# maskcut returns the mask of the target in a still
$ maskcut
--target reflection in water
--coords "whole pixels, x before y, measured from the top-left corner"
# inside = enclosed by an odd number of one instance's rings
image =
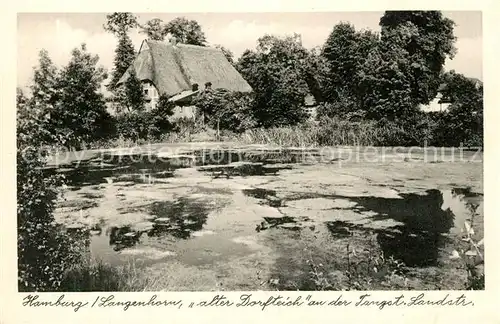
[[[376,212],[376,216],[371,217],[375,220],[382,220],[391,219],[404,224],[375,230],[378,234],[377,240],[386,255],[403,261],[407,266],[422,266],[435,265],[438,259],[439,249],[445,245],[447,240],[447,234],[458,234],[464,222],[471,214],[471,208],[477,208],[478,202],[472,203],[463,199],[467,196],[463,190],[429,190],[424,194],[400,194],[402,199],[373,197],[342,197],[356,202],[356,210],[362,212],[367,211]],[[351,231],[350,226],[334,226],[327,224],[328,228],[334,236],[343,235],[349,235]],[[468,197],[481,197],[476,194],[468,192]]]
[[[155,223],[152,230],[148,232],[148,236],[159,236],[167,233],[177,238],[188,239],[193,232],[201,230],[206,222],[208,214],[208,210],[204,204],[193,199],[183,197],[173,202],[166,201],[153,203],[150,208],[150,214],[159,216],[155,219]]]
[[[156,217],[151,225],[141,229],[134,229],[131,225],[121,226],[114,226],[107,228],[104,234],[109,238],[108,242],[115,252],[134,246],[140,242],[142,234],[147,234],[148,237],[160,237],[169,235],[178,239],[189,239],[193,233],[201,230],[206,222],[208,214],[208,209],[203,202],[197,200],[186,198],[180,198],[176,201],[156,202],[148,206],[148,212]],[[102,241],[102,229],[102,224],[91,228],[90,234],[94,234],[93,239]],[[99,247],[102,249],[102,242]]]
[[[119,227],[114,226],[108,229],[109,240],[109,244],[110,244],[116,252],[123,249],[134,245],[139,242],[139,239],[142,233],[138,231],[132,231],[131,227],[127,226]]]

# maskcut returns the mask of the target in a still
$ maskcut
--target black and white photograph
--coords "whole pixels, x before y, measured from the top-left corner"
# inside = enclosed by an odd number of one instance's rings
[[[16,167],[17,171],[17,292],[159,292],[290,291],[433,291],[485,290],[484,198],[483,173],[483,13],[479,11],[396,11],[266,12],[160,12],[47,12],[17,13]]]

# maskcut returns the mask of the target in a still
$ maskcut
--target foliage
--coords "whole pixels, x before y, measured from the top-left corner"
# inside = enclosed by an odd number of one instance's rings
[[[295,125],[305,120],[307,116],[303,108],[304,100],[309,91],[304,72],[309,54],[307,50],[302,46],[299,34],[292,37],[279,38],[275,36],[267,35],[259,38],[257,47],[255,51],[246,50],[236,65],[238,70],[254,90],[255,94],[254,113],[258,123],[264,127]]]
[[[30,87],[33,104],[38,107],[45,105],[49,108],[55,104],[58,98],[57,93],[58,70],[57,69],[50,58],[48,52],[43,48],[39,53],[39,62],[38,67],[34,68],[33,81]]]
[[[120,136],[134,140],[156,138],[172,130],[174,126],[169,119],[173,114],[173,105],[166,96],[160,96],[159,101],[156,107],[150,111],[133,111],[118,116],[116,121],[117,125],[117,132]]]
[[[126,71],[132,64],[135,58],[136,53],[131,40],[128,34],[120,34],[118,40],[118,44],[115,50],[114,65],[112,72],[111,82],[107,85],[109,90],[114,90],[117,83]]]
[[[389,120],[396,121],[404,119],[417,111],[417,104],[411,99],[411,91],[409,79],[410,76],[408,62],[405,51],[400,46],[393,46],[405,35],[394,33],[394,39],[381,42],[379,46],[369,53],[365,62],[361,67],[360,76],[360,87],[363,92],[361,99],[361,108],[367,112],[367,118],[376,119],[385,118]]]
[[[148,138],[148,130],[149,114],[146,112],[140,112],[134,111],[124,114],[122,114],[116,117],[116,122],[117,134],[122,137],[136,141],[140,139]]]
[[[123,99],[123,103],[125,107],[127,107],[128,111],[140,111],[144,110],[145,106],[145,95],[143,91],[143,87],[142,83],[138,78],[134,69],[130,69],[130,74],[128,78],[124,84],[124,89],[125,95]]]
[[[406,73],[411,91],[410,96],[416,104],[427,104],[435,98],[440,82],[441,74],[446,58],[452,59],[456,51],[454,44],[456,39],[453,33],[454,22],[446,17],[439,11],[386,11],[380,20],[382,42],[388,42],[399,47],[405,54],[405,63],[408,67]],[[400,37],[393,37],[396,33]]]
[[[450,259],[460,259],[464,264],[468,274],[465,286],[467,290],[485,290],[484,259],[484,238],[480,238],[474,230],[475,226],[476,217],[480,215],[477,213],[478,204],[472,203],[467,203],[467,206],[471,214],[469,218],[462,223],[462,236],[460,241],[456,245],[457,249],[453,250],[450,256]]]
[[[163,41],[167,33],[166,34],[162,19],[157,18],[154,18],[152,19],[147,21],[144,25],[140,25],[141,30],[140,32],[147,35],[148,39],[152,40]]]
[[[327,80],[324,89],[326,100],[333,103],[340,101],[349,101],[351,104],[344,106],[353,110],[361,109],[361,96],[363,92],[359,85],[361,80],[359,74],[362,66],[365,62],[369,53],[377,47],[379,42],[379,35],[370,31],[365,31],[357,32],[353,26],[347,23],[340,23],[335,26],[326,41],[321,51],[321,55],[326,61],[327,69],[323,72],[326,74]]]
[[[482,84],[475,81],[453,71],[443,74],[443,80],[446,85],[445,96],[451,103],[447,111],[430,114],[438,124],[436,138],[436,143],[440,145],[445,145],[458,146],[462,145],[467,146],[483,146],[483,88]]]
[[[270,144],[284,146],[335,146],[339,145],[356,146],[416,146],[429,145],[433,142],[434,131],[437,127],[434,120],[424,115],[412,122],[410,121],[404,125],[386,120],[377,121],[367,120],[360,116],[355,116],[355,113],[349,113],[342,117],[324,117],[316,124],[305,124],[294,126],[267,128],[255,128],[247,130],[239,136],[239,140],[245,143],[260,144]]]
[[[104,30],[108,31],[117,36],[125,35],[131,29],[136,27],[138,23],[137,18],[134,14],[127,12],[114,12],[114,13],[106,15],[106,22],[103,26]]]
[[[118,39],[118,43],[115,52],[113,69],[111,73],[111,79],[107,87],[107,89],[113,92],[113,100],[119,102],[126,102],[127,98],[124,91],[120,91],[123,89],[118,89],[116,85],[125,72],[134,61],[136,53],[128,32],[130,29],[135,28],[138,24],[136,16],[130,13],[122,12],[123,13],[115,12],[106,16],[106,22],[103,27],[107,31],[115,35]]]
[[[440,76],[446,58],[452,58],[455,52],[453,30],[454,23],[437,11],[419,11],[403,12],[387,11],[380,20],[381,32],[380,36],[370,31],[357,32],[352,25],[345,23],[336,25],[326,41],[321,54],[327,60],[326,79],[323,86],[326,99],[331,105],[331,111],[323,111],[329,117],[351,111],[366,111],[365,117],[377,120],[383,118],[399,123],[416,115],[420,104],[426,104],[435,98],[441,80]]]
[[[256,123],[252,113],[252,99],[250,95],[243,93],[229,91],[222,89],[205,91],[198,96],[194,103],[199,109],[206,123],[209,127],[223,129],[238,132],[254,127]]]
[[[380,131],[377,127],[376,122],[370,121],[361,121],[357,122],[341,119],[337,117],[331,118],[323,118],[320,123],[317,130],[317,139],[318,145],[324,146],[343,145],[353,145],[368,146],[377,145],[377,143],[381,142]]]
[[[255,128],[247,130],[239,136],[238,140],[246,144],[262,144],[277,145],[285,147],[302,147],[315,146],[319,143],[317,138],[318,133],[316,128],[306,126],[302,126],[292,126],[273,128]]]
[[[324,103],[328,96],[328,84],[329,80],[328,69],[328,63],[326,59],[321,54],[321,50],[319,46],[308,51],[308,54],[303,62],[302,73],[304,79],[308,86],[308,89],[310,93],[314,98],[317,103]]]
[[[205,46],[206,42],[206,37],[198,22],[194,20],[189,20],[184,17],[178,17],[165,24],[160,18],[154,18],[148,21],[143,25],[141,26],[141,33],[146,34],[148,38],[152,40],[163,41],[168,34],[175,38],[179,43],[195,45],[201,46]]]
[[[169,101],[167,95],[161,95],[159,99],[158,103],[155,108],[151,112],[151,126],[149,131],[152,136],[157,137],[168,132],[172,131],[174,125],[171,123],[170,118],[173,114],[173,110],[175,106],[175,104]]]
[[[204,33],[201,28],[198,22],[194,20],[189,20],[184,17],[177,17],[166,24],[164,28],[165,34],[170,34],[177,39],[177,41],[184,44],[188,44],[201,46],[205,46],[206,42],[206,38]]]
[[[69,63],[61,72],[57,86],[59,90],[58,97],[58,101],[51,114],[51,122],[54,130],[57,134],[65,139],[65,146],[78,148],[83,143],[108,136],[113,133],[113,125],[111,116],[107,113],[103,96],[100,92],[100,87],[103,80],[106,79],[106,72],[102,67],[98,67],[97,64],[99,58],[87,52],[85,44],[82,44],[80,48],[76,48],[72,51],[72,55]]]
[[[408,280],[407,275],[407,268],[404,263],[391,257],[387,257],[376,242],[376,235],[364,235],[366,238],[366,245],[362,247],[357,244],[355,238],[350,239],[351,243],[346,244],[345,254],[340,251],[341,255],[333,258],[323,257],[313,257],[311,250],[313,249],[308,242],[304,242],[304,254],[307,256],[305,262],[310,270],[308,273],[308,281],[312,283],[310,290],[324,291],[339,290],[379,290],[389,286],[392,289],[399,288],[406,289]]]
[[[69,266],[78,260],[79,255],[75,249],[76,245],[73,239],[63,233],[55,222],[52,214],[58,193],[56,189],[61,183],[62,179],[55,176],[47,176],[42,169],[44,167],[49,145],[57,145],[59,141],[58,134],[54,134],[48,126],[46,110],[42,103],[27,99],[22,93],[18,91],[17,98],[17,215],[18,241],[18,282],[20,291],[52,291],[57,289],[60,284],[65,271]]]
[[[39,53],[39,61],[38,66],[34,68],[33,83],[30,85],[31,95],[30,99],[26,98],[22,92],[18,92],[18,100],[27,101],[29,100],[29,105],[24,107],[31,107],[44,117],[43,121],[44,125],[42,129],[47,130],[47,132],[39,135],[44,137],[39,140],[45,143],[51,142],[53,140],[52,135],[53,130],[49,124],[50,122],[49,116],[54,110],[59,99],[59,91],[58,84],[59,72],[51,60],[47,51],[43,49]],[[25,118],[29,118],[28,116],[24,116]]]

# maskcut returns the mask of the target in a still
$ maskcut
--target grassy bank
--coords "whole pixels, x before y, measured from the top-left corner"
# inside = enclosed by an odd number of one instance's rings
[[[80,292],[103,291],[157,291],[162,289],[158,287],[157,280],[144,276],[133,261],[125,266],[114,266],[92,258],[87,258],[86,260],[68,270],[60,286],[60,291]]]
[[[427,125],[411,125],[403,126],[392,122],[372,121],[368,120],[352,121],[335,118],[327,118],[319,123],[311,121],[297,126],[274,127],[270,128],[252,128],[243,132],[237,133],[226,130],[217,131],[207,127],[185,128],[158,136],[132,140],[124,137],[119,137],[87,144],[83,146],[88,149],[122,147],[130,147],[152,143],[216,142],[222,141],[246,144],[268,144],[278,146],[293,147],[344,146],[401,146],[405,147],[416,146],[437,146],[441,147],[456,146],[455,143],[448,143],[442,140],[441,129]],[[475,146],[482,146],[474,140]]]

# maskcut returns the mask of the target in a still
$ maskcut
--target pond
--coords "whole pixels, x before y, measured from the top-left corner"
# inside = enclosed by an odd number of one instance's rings
[[[131,264],[140,269],[160,269],[165,266],[175,266],[176,271],[198,271],[208,277],[222,271],[226,276],[229,288],[276,289],[313,289],[308,278],[310,270],[304,262],[304,245],[316,255],[330,258],[329,254],[357,244],[368,244],[364,238],[371,237],[384,256],[399,260],[409,267],[422,269],[440,266],[456,240],[461,238],[465,220],[477,226],[476,236],[481,236],[483,231],[483,194],[466,186],[456,187],[422,188],[423,180],[410,173],[405,175],[416,188],[408,188],[400,174],[387,174],[387,183],[377,184],[360,176],[356,169],[346,175],[347,168],[339,170],[328,164],[307,165],[295,152],[257,154],[253,152],[242,154],[232,151],[205,152],[194,151],[187,155],[164,161],[148,161],[149,157],[143,156],[135,162],[130,157],[88,161],[77,167],[54,170],[66,175],[69,189],[66,193],[66,201],[59,202],[57,216],[70,228],[82,228],[90,237],[90,252],[95,258],[116,266]],[[206,166],[241,165],[237,162],[247,162],[261,171],[235,173],[226,178],[216,178]],[[344,265],[333,262],[331,271],[343,271]],[[187,290],[201,288],[201,284],[191,283]],[[277,168],[271,172],[264,170],[272,164]],[[246,273],[259,279],[242,279]],[[439,168],[440,164],[432,164],[432,168]],[[313,172],[322,172],[319,177]]]

